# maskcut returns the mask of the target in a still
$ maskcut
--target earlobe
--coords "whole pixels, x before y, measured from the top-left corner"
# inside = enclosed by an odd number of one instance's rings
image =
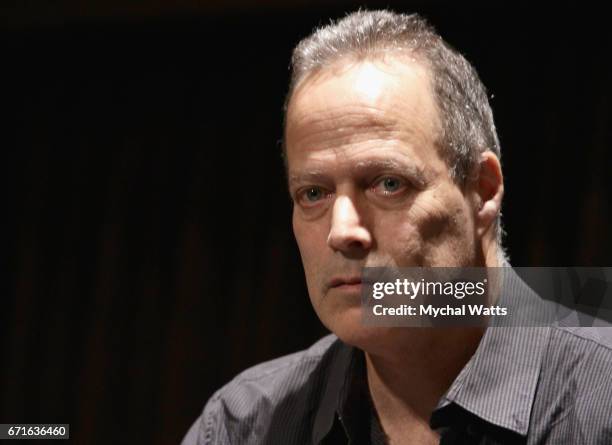
[[[499,206],[492,200],[490,200],[485,203],[479,211],[480,218],[486,221],[491,221],[495,219],[499,211]]]
[[[478,202],[477,209],[477,230],[479,235],[482,236],[494,225],[501,208],[501,203],[503,196],[504,189],[503,184],[503,177],[499,160],[493,152],[489,151],[485,151],[481,156],[476,189]]]

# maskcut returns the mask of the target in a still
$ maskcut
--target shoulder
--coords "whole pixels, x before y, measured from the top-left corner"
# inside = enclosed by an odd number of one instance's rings
[[[335,343],[338,341],[336,336],[332,334],[319,340],[307,349],[275,359],[261,363],[245,370],[239,374],[218,392],[222,393],[231,392],[232,389],[242,387],[252,382],[269,382],[271,385],[266,385],[266,389],[273,391],[277,391],[282,390],[283,383],[289,380],[294,381],[297,376],[309,370],[321,361],[323,357],[333,349]]]
[[[240,373],[214,394],[207,403],[202,414],[182,444],[237,443],[261,443],[271,429],[277,428],[275,436],[286,434],[302,435],[301,429],[305,426],[304,418],[316,403],[325,380],[326,372],[334,361],[340,349],[346,347],[333,335],[328,335],[305,350],[256,365]],[[298,419],[300,424],[292,425],[293,419]],[[191,441],[187,440],[191,434]]]
[[[612,387],[612,380],[608,371],[612,365],[612,328],[608,327],[552,327],[550,333],[549,344],[545,356],[544,367],[553,369],[559,383],[566,384],[571,380],[561,378],[564,372],[567,377],[572,377],[571,382],[582,382],[591,386],[596,383]]]
[[[603,327],[557,327],[553,328],[557,333],[557,335],[565,337],[575,337],[580,342],[586,342],[593,343],[596,348],[603,348],[612,352],[612,326],[607,326]]]
[[[608,364],[612,359],[612,327],[553,327],[551,330],[547,358],[550,360],[549,365],[556,364],[561,365],[565,368],[571,365],[574,367],[580,364],[595,368],[598,363]]]
[[[549,421],[552,435],[580,431],[587,437],[586,443],[612,443],[612,421],[610,417],[610,400],[612,400],[612,379],[610,373],[612,366],[612,328],[576,327],[557,327],[551,329],[548,348],[543,359],[543,365],[539,383],[539,396],[536,401],[537,410],[545,417],[550,416]]]
[[[596,402],[603,393],[612,397],[612,379],[609,374],[612,367],[612,328],[608,327],[558,327],[552,329],[546,360],[547,367],[555,369],[556,380],[564,385],[571,384],[579,391],[578,395],[581,400]]]

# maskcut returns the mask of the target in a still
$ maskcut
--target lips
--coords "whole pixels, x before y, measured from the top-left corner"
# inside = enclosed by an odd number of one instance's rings
[[[355,277],[335,277],[330,281],[329,288],[336,288],[346,286],[360,285],[363,282],[360,276]]]

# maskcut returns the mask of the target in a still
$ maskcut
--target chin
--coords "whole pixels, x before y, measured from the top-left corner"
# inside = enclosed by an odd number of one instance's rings
[[[388,348],[390,343],[399,333],[397,328],[390,327],[368,326],[363,325],[362,320],[361,307],[346,310],[336,316],[329,322],[324,322],[325,326],[346,344],[353,346],[368,352],[382,351]]]

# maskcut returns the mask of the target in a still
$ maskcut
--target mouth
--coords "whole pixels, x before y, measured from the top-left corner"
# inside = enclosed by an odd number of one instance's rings
[[[336,277],[331,280],[328,287],[329,289],[348,290],[361,290],[362,280],[360,276],[351,276],[349,277]]]

